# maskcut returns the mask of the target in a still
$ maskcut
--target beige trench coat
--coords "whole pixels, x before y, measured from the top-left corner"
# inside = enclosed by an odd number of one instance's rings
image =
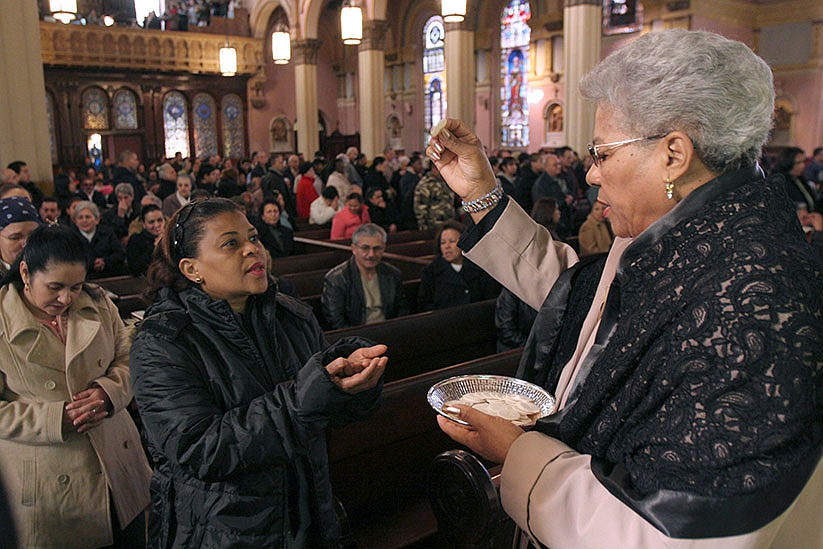
[[[0,287],[0,471],[18,529],[20,547],[97,547],[112,544],[110,505],[114,506],[122,527],[128,524],[149,505],[149,484],[151,473],[134,423],[125,408],[132,398],[128,364],[130,339],[116,308],[106,297],[94,299],[84,291],[69,309],[66,345],[32,316],[14,285]],[[90,387],[93,383],[99,385],[111,399],[114,413],[99,426],[88,433],[64,432],[62,428],[62,410],[73,394]]]

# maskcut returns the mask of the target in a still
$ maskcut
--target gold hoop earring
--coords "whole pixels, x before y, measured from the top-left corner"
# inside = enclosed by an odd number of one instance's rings
[[[665,190],[666,198],[671,201],[674,197],[674,183],[667,179],[665,181]]]

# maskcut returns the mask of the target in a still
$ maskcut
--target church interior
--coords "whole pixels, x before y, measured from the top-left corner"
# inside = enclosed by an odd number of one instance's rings
[[[106,170],[115,170],[129,153],[137,154],[139,172],[149,194],[167,166],[190,174],[189,189],[215,188],[217,178],[234,178],[240,189],[234,197],[252,213],[267,207],[252,196],[256,168],[264,175],[275,158],[293,170],[278,211],[291,220],[288,248],[278,239],[283,257],[270,257],[269,269],[321,316],[324,279],[330,270],[353,255],[352,233],[309,224],[308,206],[294,211],[298,179],[309,170],[333,172],[336,158],[363,166],[364,181],[375,158],[404,170],[425,155],[433,127],[446,118],[460,119],[475,132],[500,169],[528,157],[563,161],[569,147],[578,187],[563,188],[570,207],[561,204],[566,242],[579,251],[578,229],[596,202],[584,181],[596,110],[576,91],[582,77],[608,55],[644,35],[671,29],[710,31],[746,44],[772,67],[775,92],[774,126],[763,154],[774,159],[790,147],[800,148],[805,164],[820,164],[818,192],[823,183],[823,50],[823,2],[815,0],[321,0],[0,0],[0,169],[23,160],[41,196],[58,196],[60,208],[67,207],[86,174],[114,197],[120,192]],[[433,384],[455,375],[492,374],[514,376],[523,349],[500,350],[495,324],[495,294],[458,306],[425,312],[420,300],[421,271],[440,254],[442,223],[416,225],[392,229],[381,250],[398,270],[411,314],[370,324],[333,329],[320,319],[329,344],[357,335],[387,344],[391,350],[380,411],[366,421],[328,429],[329,468],[343,546],[351,548],[509,547],[513,529],[494,494],[499,467],[478,473],[478,461],[441,453],[458,447],[438,429],[425,395]],[[98,280],[129,325],[137,321],[147,307],[145,278],[123,270]],[[392,173],[387,172],[382,192],[391,197]],[[340,207],[352,198],[349,187],[339,194]],[[607,249],[615,236],[603,226]],[[451,195],[452,218],[461,202]],[[117,211],[117,198],[100,204]],[[322,182],[312,198],[324,199]],[[212,168],[221,172],[207,183]],[[810,212],[816,198],[807,194]]]

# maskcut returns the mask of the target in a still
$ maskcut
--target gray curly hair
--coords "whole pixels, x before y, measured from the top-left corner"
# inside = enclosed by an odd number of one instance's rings
[[[721,174],[757,160],[771,128],[774,105],[774,91],[772,73],[767,64],[744,44],[712,33],[678,29],[649,33],[608,56],[581,80],[580,91],[585,98],[617,114],[616,124],[624,131],[634,136],[653,136],[680,129],[693,141],[696,153],[710,171]]]

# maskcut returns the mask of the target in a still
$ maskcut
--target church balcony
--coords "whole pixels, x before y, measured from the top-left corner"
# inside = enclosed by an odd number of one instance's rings
[[[202,74],[219,75],[219,50],[227,43],[227,36],[208,33],[164,31],[135,28],[126,28],[71,25],[41,21],[40,26],[43,65],[64,68],[84,68]],[[251,76],[263,67],[263,43],[260,39],[229,35],[228,44],[237,50],[237,76]]]

